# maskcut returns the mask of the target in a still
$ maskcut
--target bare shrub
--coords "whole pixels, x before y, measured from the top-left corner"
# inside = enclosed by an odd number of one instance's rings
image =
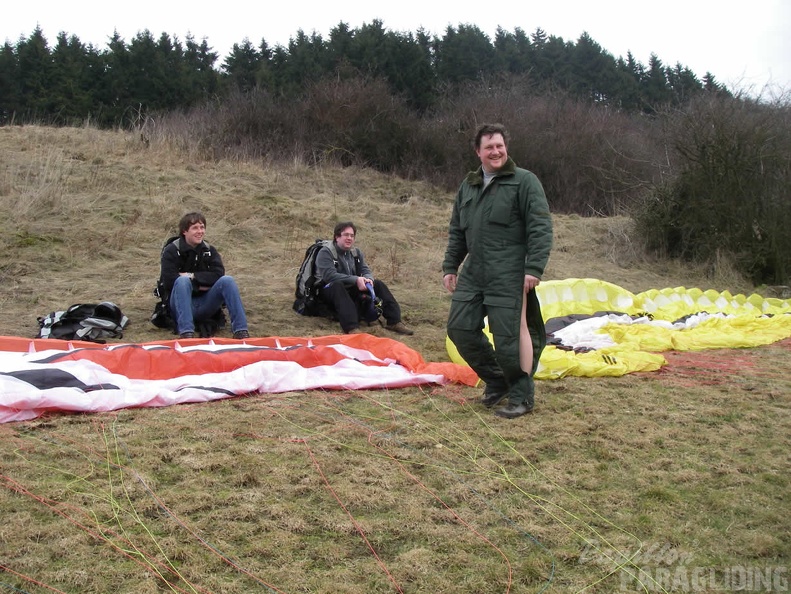
[[[638,232],[645,238],[648,246],[659,254],[702,262],[715,262],[726,252],[736,268],[755,282],[786,282],[791,271],[791,204],[787,201],[791,191],[791,127],[789,123],[789,107],[721,97],[704,97],[692,102],[683,110],[668,114],[666,131],[672,169],[670,178],[641,202],[635,211]]]
[[[293,123],[285,117],[288,113],[281,104],[264,91],[257,89],[249,92],[234,92],[219,101],[211,101],[185,112],[170,112],[148,123],[148,133],[152,140],[160,141],[196,158],[212,160],[226,159],[239,160],[253,160],[282,154],[284,148],[289,151],[293,150],[295,137]]]
[[[401,166],[409,152],[408,130],[416,124],[416,117],[409,112],[404,101],[392,95],[385,80],[359,77],[345,80],[325,79],[310,86],[302,103],[298,107],[302,118],[307,124],[310,141],[305,143],[312,148],[311,161],[316,162],[326,162],[369,167],[382,171],[393,171]]]
[[[544,186],[553,211],[586,215],[606,216],[625,212],[637,196],[659,177],[657,145],[650,131],[651,123],[637,116],[616,111],[604,106],[592,105],[559,92],[538,95],[533,92],[528,78],[512,79],[497,85],[487,82],[470,87],[463,94],[453,93],[454,100],[445,100],[435,118],[441,122],[453,122],[455,129],[438,126],[436,135],[454,140],[461,134],[466,142],[453,144],[466,152],[461,156],[455,153],[448,155],[446,173],[453,171],[456,185],[463,173],[458,166],[466,163],[465,171],[477,165],[470,141],[479,125],[486,122],[501,122],[510,132],[509,153],[519,165],[535,172]]]

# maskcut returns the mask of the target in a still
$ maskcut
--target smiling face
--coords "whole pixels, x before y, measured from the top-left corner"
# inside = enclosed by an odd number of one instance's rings
[[[190,246],[195,247],[201,243],[205,234],[206,226],[201,222],[196,222],[190,226],[187,230],[183,232],[185,240]]]
[[[342,249],[346,251],[350,250],[354,244],[355,240],[355,229],[350,226],[340,230],[339,234],[335,238],[337,245]]]
[[[503,136],[499,133],[482,136],[479,145],[476,149],[476,153],[481,161],[484,171],[488,173],[493,173],[499,171],[505,164],[508,158],[507,149]]]

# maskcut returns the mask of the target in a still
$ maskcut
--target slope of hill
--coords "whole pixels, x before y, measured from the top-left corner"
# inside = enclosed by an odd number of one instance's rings
[[[358,243],[377,276],[387,280],[403,307],[405,320],[417,330],[416,336],[407,340],[430,360],[444,360],[444,324],[450,299],[441,286],[441,264],[453,195],[428,185],[354,168],[310,168],[300,164],[201,162],[166,147],[145,144],[137,135],[115,131],[27,126],[0,128],[2,243],[3,257],[0,302],[6,315],[0,321],[0,334],[32,336],[37,332],[36,317],[78,302],[109,300],[117,303],[132,321],[125,339],[137,342],[171,337],[147,323],[155,300],[151,292],[158,274],[160,248],[184,212],[201,209],[208,218],[207,240],[221,249],[228,272],[239,280],[253,335],[311,335],[337,332],[337,326],[329,321],[300,317],[291,310],[294,278],[307,245],[318,237],[328,237],[336,220],[354,220],[359,227]],[[672,262],[647,262],[629,242],[627,218],[595,219],[555,215],[555,245],[545,279],[581,277],[599,278],[633,291],[682,285],[738,292],[749,290],[734,278],[719,279],[719,284],[706,278],[702,270]]]
[[[791,390],[787,373],[789,340],[763,348],[667,354],[672,363],[660,372],[540,382],[536,412],[513,422],[498,418],[476,403],[481,389],[456,385],[374,390],[325,390],[252,395],[213,402],[92,414],[53,414],[28,422],[0,424],[1,584],[18,591],[101,592],[254,592],[411,593],[694,591],[744,590],[759,582],[784,589],[791,550],[788,497]],[[228,270],[239,280],[254,335],[306,336],[338,332],[336,323],[299,316],[291,310],[294,278],[306,245],[330,232],[337,218],[359,223],[359,242],[376,272],[392,286],[416,335],[399,338],[433,361],[447,360],[444,337],[449,298],[441,285],[440,266],[452,196],[431,187],[357,169],[311,169],[299,164],[201,162],[120,132],[28,127],[0,129],[0,308],[0,334],[34,336],[37,316],[81,301],[112,300],[133,320],[124,339],[142,341],[172,338],[148,323],[161,246],[184,211],[202,209],[209,219],[208,240],[221,248]],[[671,262],[648,262],[629,244],[627,220],[555,216],[556,243],[546,278],[596,277],[633,291],[682,285],[746,292],[735,280]]]

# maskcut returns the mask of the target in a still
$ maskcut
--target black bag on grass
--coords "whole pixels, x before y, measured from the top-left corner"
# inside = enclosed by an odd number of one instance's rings
[[[109,338],[122,338],[124,329],[130,321],[113,302],[102,302],[98,304],[74,304],[65,310],[52,312],[45,316],[36,318],[40,327],[37,338],[51,338],[67,340],[81,340],[100,343],[104,343]]]

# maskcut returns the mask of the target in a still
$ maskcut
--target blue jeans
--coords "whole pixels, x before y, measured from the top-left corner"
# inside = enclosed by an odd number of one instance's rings
[[[238,288],[232,276],[225,275],[221,277],[209,290],[194,294],[192,282],[187,276],[179,276],[176,280],[172,289],[169,302],[172,316],[176,322],[178,334],[195,331],[195,320],[204,320],[212,317],[225,303],[231,319],[232,332],[247,330],[247,322],[245,313]]]

